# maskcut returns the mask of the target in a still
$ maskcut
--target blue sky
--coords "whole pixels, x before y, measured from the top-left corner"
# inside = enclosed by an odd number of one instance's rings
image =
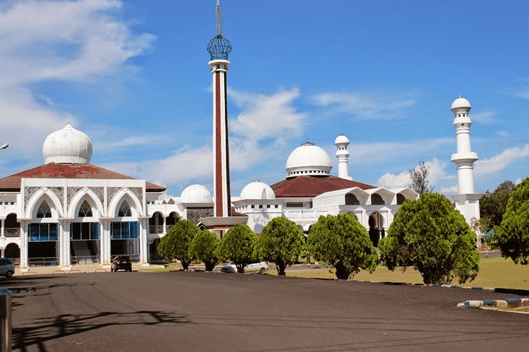
[[[233,45],[228,79],[232,188],[235,197],[246,184],[256,179],[272,184],[286,178],[285,163],[290,152],[307,140],[327,150],[336,166],[334,140],[341,132],[350,139],[350,174],[357,181],[390,188],[408,184],[408,171],[422,161],[431,166],[430,181],[436,191],[451,195],[457,189],[456,167],[449,159],[456,149],[451,103],[461,94],[472,103],[472,148],[481,159],[475,164],[475,192],[494,190],[503,180],[519,181],[529,175],[529,121],[527,116],[529,100],[529,5],[527,1],[449,0],[435,2],[420,0],[288,0],[222,0],[223,33]],[[94,145],[93,164],[167,186],[170,195],[178,196],[185,187],[196,182],[212,189],[212,96],[206,44],[215,34],[215,0],[41,1],[0,1],[0,144],[9,143],[11,147],[0,152],[0,178],[43,164],[42,145],[48,134],[69,124],[88,134]]]

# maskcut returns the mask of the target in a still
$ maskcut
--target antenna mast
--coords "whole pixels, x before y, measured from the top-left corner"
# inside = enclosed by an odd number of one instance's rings
[[[216,22],[217,32],[218,36],[221,36],[222,25],[221,14],[220,4],[220,0],[217,0],[216,11]]]

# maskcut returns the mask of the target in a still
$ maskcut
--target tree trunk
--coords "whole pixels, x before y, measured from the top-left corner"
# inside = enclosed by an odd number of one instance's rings
[[[213,271],[214,268],[216,264],[216,262],[204,262],[205,266],[205,270],[208,271]]]
[[[351,273],[340,263],[338,263],[334,265],[336,271],[335,276],[336,274],[337,279],[342,280],[348,280]]]
[[[286,265],[283,263],[276,263],[276,267],[278,274],[278,276],[286,276],[285,269],[286,269]]]

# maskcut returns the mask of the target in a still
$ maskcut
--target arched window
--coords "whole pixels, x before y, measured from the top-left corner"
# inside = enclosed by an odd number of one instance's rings
[[[92,217],[92,210],[88,202],[85,200],[82,204],[79,210],[78,216],[81,217]]]
[[[132,215],[130,206],[129,205],[127,201],[123,201],[119,210],[118,215],[120,217],[130,216]]]
[[[47,202],[45,201],[43,201],[40,206],[37,212],[37,218],[51,218],[51,210]]]
[[[358,199],[357,198],[354,194],[346,194],[345,197],[345,205],[358,205],[360,204]]]
[[[378,194],[372,194],[371,197],[371,204],[374,205],[384,205],[385,203],[382,197]]]
[[[405,197],[401,194],[397,194],[397,203],[398,205],[402,205],[404,203],[405,199]]]

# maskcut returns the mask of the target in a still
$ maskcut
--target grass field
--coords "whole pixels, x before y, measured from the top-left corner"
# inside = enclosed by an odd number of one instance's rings
[[[520,289],[529,290],[529,266],[517,265],[512,262],[512,260],[507,260],[500,257],[492,258],[481,258],[479,274],[475,280],[461,285],[468,287],[482,287],[499,288]],[[423,283],[421,275],[412,268],[408,268],[404,273],[400,268],[392,272],[383,266],[378,266],[374,273],[363,271],[353,277],[352,280],[365,281],[393,282],[404,283]],[[337,279],[332,269],[327,268],[323,266],[318,269],[291,269],[287,268],[286,276],[291,277],[318,278],[319,279]],[[173,271],[182,270],[180,264],[172,263],[161,269],[149,269],[149,271]],[[269,263],[271,264],[267,272],[268,275],[277,275],[274,263]],[[202,265],[192,265],[194,269],[204,270]],[[451,284],[459,285],[457,278]]]
[[[499,257],[494,258],[481,258],[479,274],[475,280],[469,283],[463,284],[463,286],[474,287],[512,288],[529,290],[529,266],[517,265],[510,260]],[[372,274],[366,271],[362,271],[353,277],[352,280],[369,281],[391,282],[414,283],[423,283],[421,275],[412,268],[408,268],[404,273],[399,268],[392,272],[383,266],[379,266]],[[332,269],[324,268],[320,269],[294,270],[287,270],[287,276],[294,277],[301,277],[327,279],[336,279]],[[269,270],[269,274],[276,275],[273,264]],[[458,285],[459,283],[456,278],[452,283]]]

